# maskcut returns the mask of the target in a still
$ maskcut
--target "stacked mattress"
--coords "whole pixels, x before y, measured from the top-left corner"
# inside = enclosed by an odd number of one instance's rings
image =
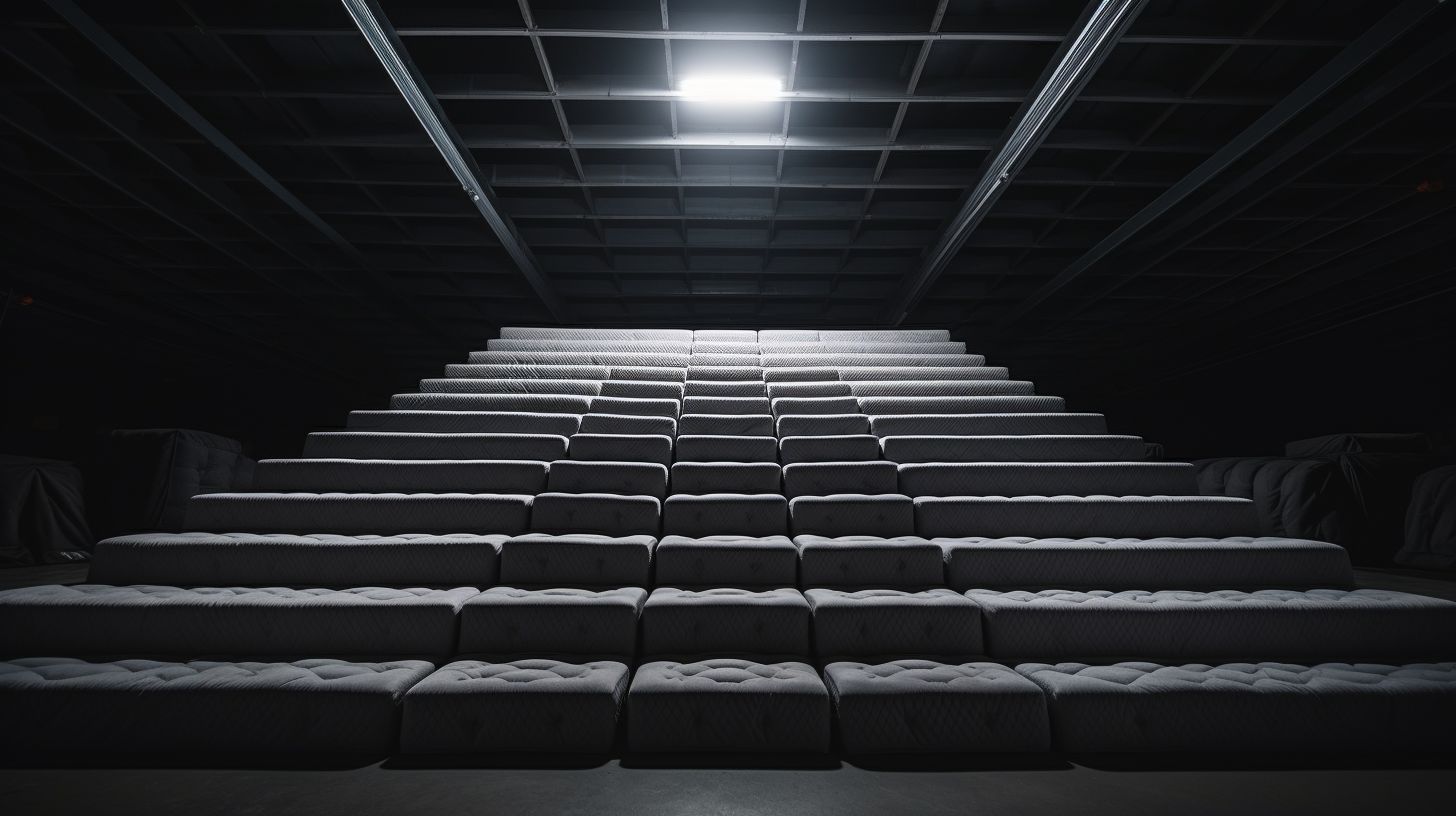
[[[518,751],[826,751],[888,752],[1302,748],[1333,748],[1329,733],[1416,748],[1433,746],[1456,721],[1456,662],[1456,603],[1356,588],[1345,551],[1325,542],[1254,536],[1259,524],[1250,500],[1199,495],[1192,465],[1144,461],[1142,438],[1110,433],[1102,414],[1075,412],[937,331],[505,329],[482,350],[378,410],[354,411],[345,430],[311,433],[300,458],[260,461],[251,492],[198,495],[188,509],[190,533],[125,536],[98,544],[90,585],[0,591],[0,707],[22,743],[49,750],[263,750],[443,753]],[[148,725],[177,706],[189,716]]]

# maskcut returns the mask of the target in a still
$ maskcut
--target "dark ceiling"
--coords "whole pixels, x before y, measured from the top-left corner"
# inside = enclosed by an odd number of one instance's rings
[[[463,192],[339,0],[245,3],[216,0],[16,0],[0,37],[0,179],[10,251],[4,270],[12,292],[37,291],[80,311],[127,309],[134,328],[193,351],[305,369],[375,355],[372,366],[419,375],[478,346],[501,324],[748,326],[892,325],[908,296],[904,325],[948,326],[1000,361],[1063,359],[1068,380],[1140,369],[1155,360],[1169,373],[1297,342],[1375,315],[1450,306],[1456,170],[1456,12],[1435,0],[1151,0],[942,273],[926,260],[1088,7],[1082,0],[445,0],[378,4],[560,306],[554,315]],[[784,77],[786,101],[723,109],[676,98],[680,77],[726,70]]]

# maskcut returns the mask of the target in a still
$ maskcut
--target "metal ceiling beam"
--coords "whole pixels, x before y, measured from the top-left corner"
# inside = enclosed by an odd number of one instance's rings
[[[491,189],[480,181],[479,169],[464,143],[446,118],[438,102],[431,94],[420,72],[406,56],[402,44],[375,0],[342,0],[344,6],[382,65],[475,207],[552,316],[559,322],[571,322],[569,310],[540,270],[530,250],[520,238],[511,222],[497,209]]]
[[[956,217],[948,224],[942,237],[929,252],[921,270],[906,284],[904,296],[892,305],[885,318],[887,325],[898,326],[923,299],[968,238],[1057,123],[1142,10],[1148,0],[1101,0],[1078,24],[1046,74],[1034,98],[1030,99],[1013,121]]]
[[[1442,6],[1440,0],[1406,0],[1340,52],[1280,102],[1147,206],[998,320],[997,325],[1003,329],[1020,319],[1061,290],[1213,179],[1347,79],[1396,40],[1409,32]]]

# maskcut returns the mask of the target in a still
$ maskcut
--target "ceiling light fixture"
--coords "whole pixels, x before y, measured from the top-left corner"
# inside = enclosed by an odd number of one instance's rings
[[[685,101],[737,103],[771,101],[779,98],[783,90],[782,80],[774,77],[734,75],[708,75],[685,78],[680,83],[679,91]]]

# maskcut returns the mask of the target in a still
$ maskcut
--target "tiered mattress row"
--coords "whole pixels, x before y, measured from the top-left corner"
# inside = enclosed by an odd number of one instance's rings
[[[751,331],[504,329],[501,338],[383,409],[353,412],[346,430],[311,434],[301,458],[260,462],[255,491],[195,497],[189,534],[129,536],[99,543],[90,585],[0,591],[0,706],[18,744],[57,750],[609,751],[624,731],[630,751],[828,751],[833,730],[847,752],[1332,748],[1358,738],[1412,749],[1440,745],[1456,716],[1455,603],[1355,588],[1346,553],[1330,543],[1249,537],[1256,526],[1249,501],[1197,495],[1191,465],[1144,461],[1141,438],[1110,434],[1101,414],[1074,413],[936,331]]]

